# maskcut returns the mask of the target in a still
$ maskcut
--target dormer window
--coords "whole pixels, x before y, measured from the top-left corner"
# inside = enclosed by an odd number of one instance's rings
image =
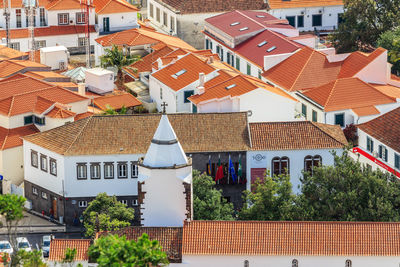
[[[244,27],[244,28],[239,29],[239,31],[244,31],[250,29],[248,27]]]
[[[231,23],[230,26],[235,26],[240,24],[240,22],[233,22],[235,23]]]
[[[269,53],[276,49],[278,47],[275,46],[270,47],[267,51]]]
[[[235,84],[231,84],[233,85],[230,85],[224,88],[228,90],[233,88],[237,85]]]
[[[177,78],[187,72],[185,69],[183,69],[181,70],[176,73],[172,75],[172,77]]]
[[[267,41],[264,41],[260,43],[256,46],[261,47],[268,43]]]

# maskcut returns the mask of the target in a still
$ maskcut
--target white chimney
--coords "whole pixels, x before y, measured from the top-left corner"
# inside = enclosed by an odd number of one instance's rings
[[[86,93],[85,87],[85,83],[78,83],[78,93],[83,96],[87,95],[86,94],[85,91]]]
[[[157,59],[158,69],[161,69],[163,66],[162,59],[160,58]]]
[[[197,93],[198,95],[202,95],[205,91],[205,87],[199,87],[201,86],[197,87]]]
[[[199,87],[204,87],[205,79],[205,74],[203,73],[199,73]]]

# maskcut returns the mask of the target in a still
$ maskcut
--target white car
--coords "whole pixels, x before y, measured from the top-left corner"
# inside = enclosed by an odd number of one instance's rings
[[[9,255],[13,254],[14,251],[13,250],[9,241],[3,240],[5,241],[0,241],[0,253],[8,253]]]
[[[18,237],[16,238],[17,242],[17,249],[19,250],[32,251],[31,245],[30,244],[26,237]]]
[[[44,257],[48,257],[49,255],[50,245],[52,237],[50,235],[46,235],[42,237],[42,242],[41,247],[43,254]]]

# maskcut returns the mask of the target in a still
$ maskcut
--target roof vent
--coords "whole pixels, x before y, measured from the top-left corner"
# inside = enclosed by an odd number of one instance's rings
[[[239,31],[244,31],[250,29],[248,27],[244,27],[244,28],[239,29]]]
[[[257,18],[265,18],[265,16],[263,15],[256,15]]]
[[[267,41],[263,41],[256,46],[261,47],[268,43]]]
[[[232,84],[224,88],[228,90],[233,88],[237,85],[236,84]]]
[[[183,69],[181,70],[171,76],[174,78],[177,78],[188,71],[184,70],[186,69]]]
[[[235,23],[231,23],[230,26],[235,26],[240,24],[240,22],[233,22]]]
[[[266,52],[269,52],[267,53],[271,52],[277,48],[276,46],[273,46],[269,48]]]

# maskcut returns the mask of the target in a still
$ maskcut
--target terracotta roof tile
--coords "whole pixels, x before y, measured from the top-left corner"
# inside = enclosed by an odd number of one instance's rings
[[[124,107],[128,108],[138,106],[142,104],[138,99],[131,94],[129,93],[123,93],[119,94],[109,95],[98,97],[93,100],[95,105],[99,108],[104,111],[107,110],[108,106],[114,109],[118,110]]]
[[[47,110],[56,103],[54,102],[49,100],[43,97],[39,96],[36,97],[36,102],[33,111],[39,114],[41,114]]]
[[[15,59],[22,59],[26,55],[25,53],[8,47],[1,45],[0,46],[0,60]]]
[[[255,123],[250,123],[250,130],[252,145],[252,149],[257,150],[277,150],[322,149],[343,148],[347,143],[347,142],[339,125],[329,125],[311,122],[309,121],[301,121],[299,122],[277,122]]]
[[[343,6],[343,0],[292,0],[288,1],[278,0],[268,0],[269,5],[271,9],[280,9],[291,8],[314,7],[335,6]]]
[[[364,116],[375,115],[380,114],[379,110],[374,106],[367,106],[365,107],[355,108],[351,109],[359,116]]]
[[[183,242],[182,255],[261,255],[282,256],[286,255],[299,256],[400,256],[400,223],[360,222],[311,222],[241,221],[193,221],[185,223],[183,230]]]
[[[393,98],[397,98],[400,99],[400,88],[398,87],[387,84],[386,85],[376,84],[370,84],[373,86],[381,92],[388,96]]]
[[[61,106],[56,104],[47,114],[46,112],[46,116],[53,118],[58,118],[63,119],[73,117],[75,117],[76,113],[73,112],[65,109],[65,108]]]
[[[84,119],[35,135],[24,138],[28,141],[63,155],[87,155],[110,154],[145,154],[160,120],[160,114],[148,114],[146,115],[127,115],[105,116],[95,116]],[[172,114],[168,115],[170,121],[183,148],[186,153],[203,152],[234,151],[247,151],[250,147],[247,123],[247,112],[238,112],[234,113],[210,113],[188,114]],[[118,127],[119,134],[115,136],[114,127]]]
[[[111,46],[113,44],[120,46],[125,45],[131,46],[135,46],[147,44],[154,44],[158,42],[162,42],[168,45],[168,46],[188,49],[192,51],[193,50],[197,50],[182,40],[178,38],[150,30],[142,29],[144,28],[136,29],[136,28],[107,35],[96,39],[96,42],[100,44],[105,47]]]
[[[151,240],[157,240],[163,249],[166,253],[170,262],[173,263],[180,263],[182,260],[182,237],[183,227],[138,227],[132,226],[116,231],[109,232],[112,234],[116,234],[120,236],[125,236],[129,240],[137,240],[144,233],[148,234]],[[109,233],[101,233],[101,235],[105,235]]]
[[[31,61],[27,60],[5,60],[0,62],[0,78],[5,78],[22,71],[28,68],[30,69],[35,68],[38,70],[46,70],[50,71],[51,68],[45,65]]]
[[[79,120],[90,117],[94,115],[94,113],[88,111],[88,112],[78,114],[74,117],[74,121],[78,121]]]
[[[3,150],[19,146],[22,146],[23,143],[21,137],[40,132],[36,127],[35,125],[28,125],[20,127],[11,129],[5,129],[7,128],[0,127],[0,150]]]
[[[55,78],[70,78],[68,77],[53,71],[27,71],[29,72],[25,72],[24,75],[30,76],[37,79]]]
[[[96,14],[106,14],[119,13],[132,12],[136,12],[140,10],[134,6],[126,1],[122,0],[94,0],[93,3],[95,7],[95,10]]]
[[[171,64],[153,73],[152,72],[152,77],[160,81],[169,87],[173,90],[177,91],[199,79],[199,73],[203,73],[208,74],[215,70],[215,69],[194,55],[189,53],[176,61],[174,64]],[[184,72],[177,76],[180,72]]]
[[[46,8],[48,10],[62,10],[81,9],[82,7],[82,6],[79,0],[50,0],[47,5]]]
[[[65,256],[65,252],[67,248],[74,249],[78,250],[77,251],[75,258],[76,261],[86,261],[89,259],[88,256],[88,250],[91,244],[91,240],[87,239],[53,239],[50,244],[49,261],[62,261]]]
[[[263,0],[253,0],[251,1],[245,0],[187,0],[183,1],[179,0],[160,0],[160,1],[172,7],[173,11],[179,12],[179,14],[207,13],[211,13],[228,11],[235,10],[265,10],[268,8],[268,4]]]
[[[60,26],[56,26],[40,27],[34,29],[35,38],[36,37],[56,36],[60,35],[83,34],[85,33],[85,26],[79,25],[64,25]],[[29,38],[29,33],[28,29],[24,28],[26,29],[11,29],[10,32],[10,38],[13,39]],[[4,30],[0,30],[0,38],[5,38],[6,36],[6,31]],[[90,28],[90,32],[96,32],[94,25],[92,25],[88,28]]]
[[[396,99],[390,97],[384,94],[369,84],[364,82],[358,78],[344,78],[342,79],[338,79],[327,84],[304,91],[303,94],[314,101],[323,106],[325,111],[334,111],[347,109],[364,108],[368,106],[383,105],[381,104],[395,103]]]
[[[386,145],[400,153],[400,107],[399,107],[374,119],[356,126],[363,131],[375,138]]]
[[[379,47],[376,50],[371,53],[367,55],[364,54],[358,51],[351,53],[343,62],[338,78],[343,78],[352,77],[355,75],[365,67],[379,56],[386,52],[387,50],[383,48]]]

